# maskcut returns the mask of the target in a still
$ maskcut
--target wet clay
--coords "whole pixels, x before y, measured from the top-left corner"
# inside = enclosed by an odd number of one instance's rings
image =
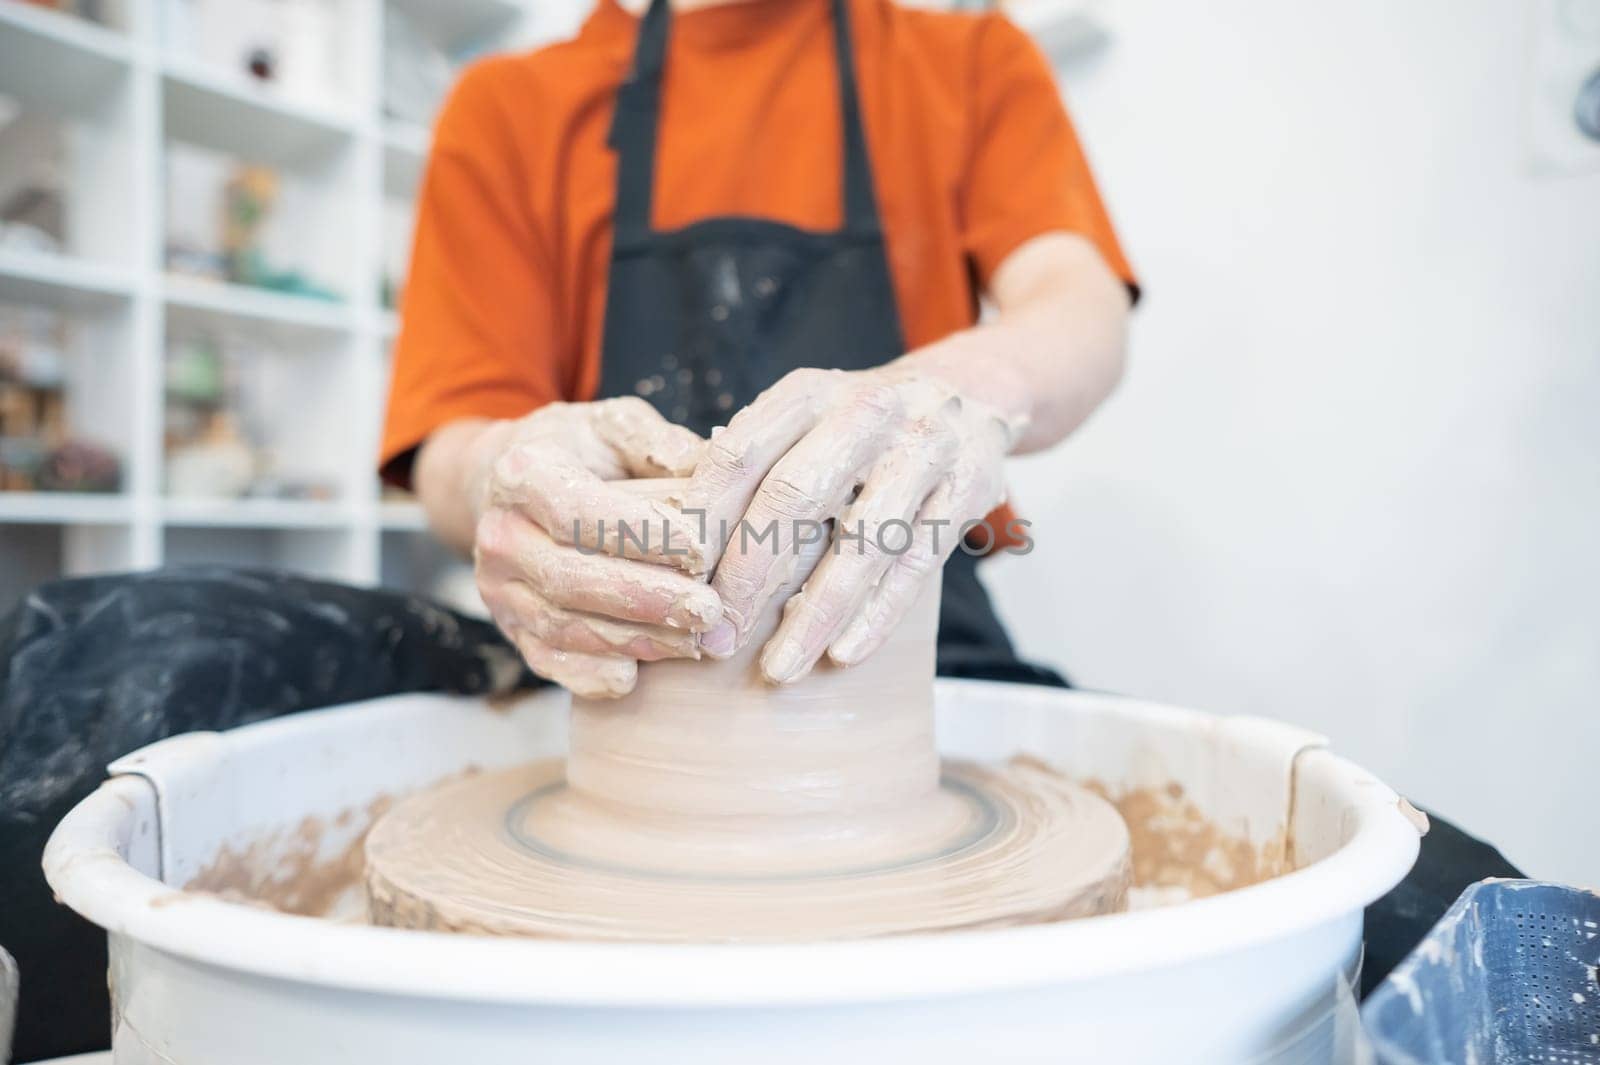
[[[305,818],[292,827],[224,848],[178,892],[156,898],[152,906],[178,905],[195,893],[300,916],[365,922],[368,918],[365,894],[365,837],[373,819],[392,804],[386,796],[363,808],[346,810],[332,819]],[[1259,846],[1208,819],[1175,780],[1163,787],[1119,790],[1095,780],[1078,783],[1112,802],[1129,827],[1133,870],[1127,905],[1130,910],[1157,908],[1248,886],[1296,868],[1293,852],[1280,837]],[[1030,757],[1018,761],[1055,773],[1044,761]],[[453,773],[435,786],[446,787],[463,777]]]
[[[1244,837],[1228,833],[1206,817],[1175,781],[1162,788],[1139,788],[1118,793],[1100,781],[1088,781],[1084,786],[1112,802],[1128,827],[1132,844],[1132,888],[1147,897],[1162,897],[1174,901],[1206,897],[1264,881],[1292,870],[1295,864],[1286,828],[1259,845]]]
[[[526,829],[527,799],[562,783],[560,762],[544,762],[457,785],[398,807],[369,836],[368,898],[375,922],[399,927],[509,935],[673,941],[799,941],[1038,922],[1092,915],[1123,908],[1127,888],[1126,831],[1110,806],[1060,777],[1028,766],[993,768],[956,764],[946,767],[945,787],[984,797],[995,814],[940,850],[911,860],[813,871],[699,875],[603,864],[587,855],[547,852]]]
[[[185,890],[298,915],[360,920],[366,915],[360,896],[354,894],[365,868],[365,833],[393,804],[388,796],[379,796],[362,811],[346,810],[330,821],[315,817],[304,818],[290,830],[268,834],[238,847],[224,846],[205,867],[185,884]],[[169,902],[180,900],[182,896],[163,896]]]
[[[501,934],[648,940],[804,940],[1063,919],[1122,908],[1130,875],[1129,833],[1111,804],[1039,765],[941,765],[934,744],[932,687],[939,587],[933,580],[919,605],[874,655],[849,670],[823,663],[803,681],[778,688],[759,677],[758,653],[781,619],[781,605],[760,620],[744,650],[725,661],[667,661],[641,665],[636,691],[616,701],[573,700],[569,758],[463,782],[404,800],[375,826],[367,841],[367,891],[372,918],[380,924]],[[773,601],[782,605],[815,562],[816,552],[792,562]]]

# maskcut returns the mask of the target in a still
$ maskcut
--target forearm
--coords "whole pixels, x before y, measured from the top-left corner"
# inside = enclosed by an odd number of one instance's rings
[[[447,545],[463,554],[470,554],[483,501],[479,496],[487,479],[488,468],[506,444],[513,423],[486,419],[463,419],[448,423],[431,433],[418,450],[413,470],[413,484],[434,534]]]
[[[1129,301],[1127,290],[1087,240],[1063,233],[1041,236],[1019,248],[999,269],[992,285],[999,312],[993,320],[952,335],[905,357],[906,368],[943,379],[961,393],[1013,417],[1026,419],[1026,429],[1014,450],[1024,452],[1048,448],[1075,430],[1112,391],[1123,373]]]

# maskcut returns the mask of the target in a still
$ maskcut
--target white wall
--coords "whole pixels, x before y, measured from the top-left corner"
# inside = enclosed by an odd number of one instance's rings
[[[1024,650],[1067,668],[1078,683],[1219,710],[1276,715],[1328,733],[1336,748],[1503,849],[1532,874],[1600,885],[1600,174],[1529,177],[1523,147],[1528,10],[1520,0],[1108,0],[1109,50],[1066,80],[1074,111],[1148,294],[1136,320],[1131,371],[1119,395],[1079,436],[1051,455],[1016,462],[1013,494],[1036,526],[1037,554],[996,564],[989,578]]]

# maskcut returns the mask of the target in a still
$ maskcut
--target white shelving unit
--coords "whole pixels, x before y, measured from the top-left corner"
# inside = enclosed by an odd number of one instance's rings
[[[0,303],[56,308],[91,338],[72,355],[95,360],[78,416],[116,437],[124,466],[123,491],[114,495],[0,492],[0,611],[19,590],[57,575],[145,568],[194,560],[288,566],[363,585],[410,566],[426,523],[415,503],[381,500],[373,466],[397,315],[380,304],[384,211],[413,200],[430,141],[428,129],[384,118],[381,79],[385,17],[396,9],[442,44],[487,40],[502,48],[525,47],[574,25],[583,0],[331,0],[350,46],[341,50],[348,90],[343,99],[298,100],[169,46],[175,0],[121,0],[119,26],[103,26],[13,0],[0,0],[0,94],[72,123],[81,131],[73,167],[75,230],[65,255],[0,250]],[[182,499],[163,495],[164,370],[168,340],[174,332],[197,327],[263,340],[295,362],[307,406],[320,409],[315,446],[332,454],[337,501]],[[328,280],[345,298],[334,302],[167,274],[164,257],[166,168],[173,141],[276,167],[304,184],[321,204],[313,230],[326,229]]]

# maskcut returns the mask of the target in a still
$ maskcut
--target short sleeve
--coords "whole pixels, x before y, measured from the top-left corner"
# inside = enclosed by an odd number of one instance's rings
[[[1113,229],[1048,63],[1030,38],[1001,15],[986,16],[978,30],[974,54],[975,110],[971,156],[963,189],[963,239],[982,285],[987,287],[996,269],[1021,243],[1048,232],[1065,230],[1088,238],[1137,299],[1137,282]]]
[[[469,69],[453,91],[440,116],[422,185],[380,453],[380,472],[388,483],[409,486],[414,450],[436,429],[457,418],[513,418],[561,397],[550,259],[531,222],[519,156],[497,96],[506,60],[490,60]]]

